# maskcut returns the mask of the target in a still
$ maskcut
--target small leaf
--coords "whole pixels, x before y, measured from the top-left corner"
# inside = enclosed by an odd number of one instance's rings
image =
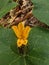
[[[34,2],[34,7],[33,12],[34,16],[40,20],[42,22],[48,25],[49,25],[49,0],[32,0],[33,4]]]
[[[13,2],[13,0],[0,0],[0,19],[2,17],[13,8],[17,5],[15,4],[17,3]]]

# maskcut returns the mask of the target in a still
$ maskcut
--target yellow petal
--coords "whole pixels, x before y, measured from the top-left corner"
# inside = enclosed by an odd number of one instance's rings
[[[26,46],[28,42],[28,40],[22,40],[25,42],[22,44]]]
[[[23,32],[24,39],[27,39],[29,35],[29,33],[31,29],[29,26],[26,26]]]
[[[24,25],[21,21],[18,25],[18,29],[20,33],[21,37],[24,29]]]
[[[27,45],[28,40],[20,39],[18,39],[17,42],[17,46],[20,47],[23,45]]]
[[[22,38],[21,37],[19,33],[19,31],[17,27],[18,26],[12,26],[12,28],[18,38]]]
[[[23,41],[20,39],[18,39],[17,42],[17,46],[20,47],[22,46]]]

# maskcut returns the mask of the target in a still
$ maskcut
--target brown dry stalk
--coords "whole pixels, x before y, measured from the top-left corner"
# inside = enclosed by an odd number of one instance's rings
[[[12,19],[12,23],[11,23],[7,26],[9,27],[15,24],[19,24],[18,23],[23,21],[31,17],[32,17],[32,9],[31,11],[27,13],[24,17],[18,17],[13,21]]]
[[[32,8],[34,7],[33,3],[29,0],[19,0],[19,5],[15,8],[13,9],[8,13],[1,19],[0,20],[0,25],[7,27],[11,27],[12,25],[16,25],[20,22],[21,22],[25,21],[25,25],[28,25],[32,27],[35,26],[40,26],[45,28],[49,28],[49,26],[48,26],[45,24],[41,22],[35,17],[34,16],[32,13]],[[13,0],[15,1],[17,0]],[[24,3],[25,3],[25,4],[24,5]]]
[[[17,11],[15,15],[19,15],[17,14],[22,13],[25,11],[29,9],[32,9],[34,7],[32,6],[27,6],[29,7],[24,8],[26,9],[20,10],[18,12]]]
[[[10,23],[14,21],[16,19],[17,21],[20,20],[21,21],[26,19],[27,18],[31,17],[32,15],[32,11],[28,12],[24,18],[25,19],[20,18],[16,18],[18,19],[15,18],[21,13],[22,13],[27,10],[29,9],[27,8],[31,9],[33,7],[31,6],[30,8],[30,6],[22,10],[20,10],[17,12],[16,13],[15,17],[12,17],[9,22]]]
[[[14,23],[18,23],[27,19],[31,17],[32,15],[32,11],[28,12],[24,17],[18,17],[16,18]]]
[[[24,20],[29,18],[33,16],[32,11],[31,9],[30,13],[29,11],[24,18]]]

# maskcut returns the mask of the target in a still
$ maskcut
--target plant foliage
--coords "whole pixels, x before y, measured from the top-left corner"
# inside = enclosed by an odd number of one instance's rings
[[[13,8],[17,5],[15,4],[17,3],[13,2],[13,0],[0,0],[0,19],[2,17]]]
[[[18,52],[18,50],[16,46],[16,38],[14,32],[10,29],[0,28],[0,65],[26,65],[24,64],[28,65],[32,64],[30,65],[49,65],[49,30],[47,30],[43,28],[38,27],[33,29],[32,29],[30,33],[28,45],[29,49],[27,50],[29,51],[27,55],[21,56],[20,55]]]
[[[48,25],[49,25],[49,0],[32,0],[35,6],[33,7],[35,7],[33,11],[34,16],[38,18],[36,19],[38,19],[42,22]]]
[[[29,36],[28,41],[28,48],[27,49],[28,53],[23,55],[20,55],[18,51],[19,51],[16,44],[17,39],[12,29],[6,28],[4,28],[0,27],[0,65],[31,65],[29,64],[34,65],[49,65],[49,30],[46,29],[41,27],[36,27],[32,28],[32,29]],[[42,22],[47,23],[45,24],[49,25],[49,0],[32,0],[35,6],[34,10],[33,11],[34,16],[35,16]],[[0,19],[2,17],[13,8],[16,6],[16,3],[11,0],[5,0],[7,1],[3,0],[0,0]]]

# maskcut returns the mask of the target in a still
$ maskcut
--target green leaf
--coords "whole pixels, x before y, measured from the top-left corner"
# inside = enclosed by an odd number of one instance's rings
[[[4,28],[0,28],[0,65],[49,65],[49,30],[47,30],[43,28],[43,29],[38,27],[37,28],[33,28],[30,33],[28,40],[29,40],[28,45],[28,49],[29,47],[28,52],[26,56],[25,55],[21,56],[18,52],[18,49],[16,45],[16,40],[17,40],[15,35],[13,31],[10,29]]]
[[[4,28],[0,28],[0,65],[24,65],[25,63],[25,59],[22,55],[21,57],[19,53],[18,55],[18,50],[16,44],[16,37],[14,33],[11,29]]]
[[[33,13],[36,18],[42,22],[47,24],[48,26],[49,24],[49,0],[33,0],[31,1],[35,4],[34,5]]]
[[[13,8],[17,5],[15,4],[17,3],[13,2],[13,0],[0,0],[0,19],[2,17]]]
[[[29,44],[29,49],[30,47],[29,51],[29,55],[28,56],[32,63],[32,65],[49,65],[49,30],[47,30],[43,28],[37,27],[38,28],[33,28],[31,32],[30,31]]]

